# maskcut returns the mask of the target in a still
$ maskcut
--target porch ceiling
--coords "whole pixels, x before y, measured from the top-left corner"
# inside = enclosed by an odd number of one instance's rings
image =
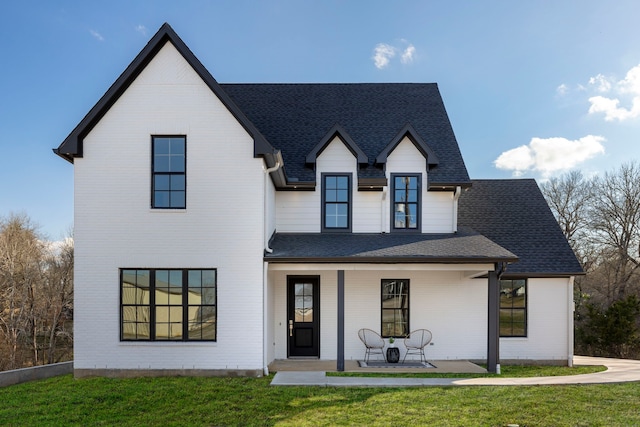
[[[482,235],[469,228],[460,227],[457,233],[441,234],[417,234],[400,233],[378,234],[330,233],[276,233],[270,243],[273,252],[265,254],[264,260],[271,263],[371,263],[468,264],[506,262],[516,262],[519,257]]]

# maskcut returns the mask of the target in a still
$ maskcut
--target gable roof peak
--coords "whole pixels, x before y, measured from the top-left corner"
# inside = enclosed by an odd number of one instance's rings
[[[438,158],[428,144],[423,140],[415,129],[410,123],[406,123],[404,127],[400,131],[376,158],[376,163],[381,164],[386,163],[388,156],[400,143],[406,136],[422,154],[426,159],[428,167],[437,165],[439,162]]]
[[[306,163],[315,164],[317,159],[324,149],[333,141],[335,137],[338,137],[345,145],[354,156],[359,164],[368,164],[368,157],[360,148],[340,124],[336,123],[313,148],[306,157]]]
[[[277,152],[231,99],[209,72],[177,34],[169,24],[165,22],[140,52],[94,106],[53,153],[73,163],[74,157],[83,157],[83,140],[118,100],[167,43],[170,42],[184,59],[190,65],[203,81],[254,139],[254,156],[265,155],[272,156]]]

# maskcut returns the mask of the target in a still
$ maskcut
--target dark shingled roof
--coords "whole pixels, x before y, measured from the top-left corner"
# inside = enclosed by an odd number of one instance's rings
[[[271,262],[331,262],[364,263],[368,262],[383,263],[475,263],[512,262],[518,258],[512,253],[483,236],[470,229],[462,228],[455,234],[408,234],[404,233],[376,234],[324,233],[277,233],[270,243],[273,253],[265,255],[265,260]]]
[[[459,225],[470,227],[519,256],[519,262],[508,266],[505,275],[542,276],[563,276],[583,274],[583,270],[574,253],[570,247],[546,202],[535,180],[529,179],[514,179],[510,180],[472,180],[472,187],[463,192],[459,200]]]
[[[429,170],[429,185],[442,184],[469,185],[469,177],[439,91],[437,84],[405,83],[366,83],[362,84],[220,84],[222,88],[271,145],[282,152],[287,177],[306,182],[315,182],[315,172],[313,168],[305,164],[305,158],[336,124],[342,127],[368,158],[369,166],[359,169],[359,178],[384,178],[384,171],[381,165],[375,166],[375,159],[398,135],[409,124],[433,152],[440,162]]]

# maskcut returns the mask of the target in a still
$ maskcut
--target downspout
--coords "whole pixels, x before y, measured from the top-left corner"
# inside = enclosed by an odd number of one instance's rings
[[[267,294],[268,278],[268,263],[263,261],[263,286],[262,290],[263,308],[263,372],[265,376],[269,376],[269,370],[267,362],[267,353],[268,321],[268,302],[266,298]],[[278,170],[283,165],[278,159],[273,167],[264,169],[264,180],[263,203],[263,238],[265,251],[272,254],[273,250],[268,246],[267,227],[267,213],[268,207],[267,198],[269,175],[270,173]]]
[[[384,233],[386,232],[386,225],[388,222],[386,219],[386,213],[389,209],[385,209],[385,203],[387,192],[386,186],[382,191],[381,202],[381,232]]]
[[[457,186],[454,192],[453,199],[454,203],[453,208],[453,219],[452,217],[453,231],[455,233],[457,233],[458,211],[458,200],[461,194],[461,187]]]
[[[569,367],[573,367],[574,345],[574,313],[575,309],[574,294],[574,284],[575,276],[571,276],[569,279],[567,289],[567,299],[568,311],[567,316],[568,326],[567,324],[568,331],[567,335],[568,357],[567,362]]]
[[[273,251],[269,246],[268,238],[266,234],[267,232],[267,211],[268,206],[267,201],[268,179],[269,174],[278,170],[283,164],[278,159],[273,167],[264,170],[265,176],[264,183],[264,197],[263,195],[264,206],[263,234],[265,251],[268,253],[272,253]]]

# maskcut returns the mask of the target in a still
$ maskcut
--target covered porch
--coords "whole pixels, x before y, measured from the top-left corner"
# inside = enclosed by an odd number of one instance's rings
[[[434,340],[425,352],[427,359],[441,361],[436,369],[455,370],[468,365],[468,360],[486,361],[489,373],[499,369],[499,276],[506,263],[516,261],[515,255],[473,231],[467,230],[456,234],[436,235],[354,235],[328,236],[320,234],[276,236],[272,244],[273,253],[265,256],[266,285],[265,294],[265,366],[286,369],[282,361],[289,361],[300,366],[330,366],[335,371],[359,370],[358,361],[364,358],[365,348],[358,336],[358,329],[370,328],[384,336],[388,347],[388,337],[396,337],[403,358],[402,336],[416,329],[430,329]],[[397,297],[395,325],[389,330],[384,288],[391,281],[402,282],[408,291]],[[299,356],[312,359],[300,361]]]
[[[487,373],[486,369],[479,365],[465,360],[432,360],[428,361],[435,367],[431,368],[406,368],[399,364],[398,367],[388,368],[361,367],[359,362],[354,360],[346,360],[344,366],[344,372],[397,374],[398,373],[462,373],[466,374],[477,373]],[[299,359],[285,359],[283,360],[275,360],[269,364],[269,372],[283,372],[298,371],[321,372],[338,372],[337,365],[337,360]]]

